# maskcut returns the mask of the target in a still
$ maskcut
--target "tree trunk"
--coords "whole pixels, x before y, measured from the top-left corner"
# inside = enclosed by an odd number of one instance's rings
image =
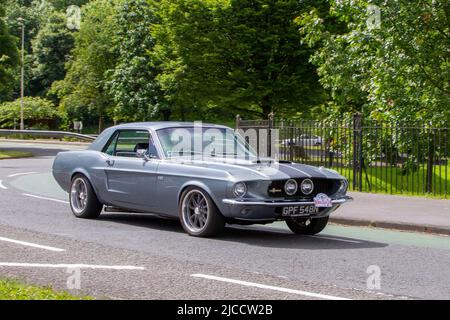
[[[103,115],[101,114],[99,115],[98,130],[98,134],[100,134],[103,130],[103,125],[104,127],[103,120]]]
[[[269,114],[272,112],[272,108],[270,102],[270,97],[268,96],[264,96],[261,102],[261,106],[263,114],[263,118],[268,118]]]
[[[180,108],[181,117],[181,121],[183,121],[184,123],[185,119],[185,110],[183,105],[181,105]]]
[[[161,111],[161,112],[163,116],[163,121],[170,121],[171,113],[172,113],[170,109],[165,109]]]

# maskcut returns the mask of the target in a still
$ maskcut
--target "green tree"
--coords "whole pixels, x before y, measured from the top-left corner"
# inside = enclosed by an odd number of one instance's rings
[[[57,12],[52,12],[48,18],[47,22],[39,31],[36,37],[33,41],[33,69],[32,73],[33,77],[31,83],[32,87],[35,88],[35,94],[43,96],[47,93],[53,82],[64,78],[65,74],[65,64],[69,59],[70,53],[74,46],[74,39],[73,32],[67,28],[67,22],[64,14]]]
[[[74,5],[81,7],[82,6],[90,1],[91,0],[45,0],[48,1],[51,6],[56,9],[56,10],[65,12],[65,11],[69,6]]]
[[[0,51],[0,101],[6,100],[10,97],[12,90],[11,84],[13,79],[13,75],[14,69],[19,63],[19,57],[15,39],[9,32],[8,28],[4,20],[5,12],[5,8],[6,0],[0,0],[0,44],[1,42]]]
[[[6,4],[6,22],[12,35],[21,40],[21,23],[18,18],[23,18],[25,27],[25,51],[30,54],[32,50],[31,40],[35,38],[42,24],[46,19],[48,13],[51,8],[48,3],[42,0],[3,0]]]
[[[41,91],[41,88],[35,87],[32,81],[33,77],[33,72],[32,67],[34,59],[32,48],[32,41],[36,36],[40,29],[45,23],[46,18],[53,8],[44,0],[6,0],[6,18],[5,20],[10,30],[11,34],[19,40],[19,45],[21,38],[22,24],[19,20],[19,17],[23,19],[25,35],[24,39],[25,55],[25,72],[24,76],[25,80],[25,95],[34,95]],[[14,74],[14,78],[11,84],[13,87],[13,98],[17,98],[20,94],[20,72],[18,69]]]
[[[114,39],[117,25],[115,19],[118,7],[122,2],[122,0],[111,1],[107,0],[94,0],[83,6],[81,27],[75,36],[75,47],[72,52],[73,58],[68,64],[68,69],[64,81],[58,81],[54,83],[51,93],[57,95],[61,100],[61,108],[70,116],[75,117],[98,118],[98,131],[103,130],[105,116],[112,116],[114,109],[114,102],[111,96],[106,90],[106,86],[115,67],[117,60],[117,52]]]
[[[153,38],[150,34],[151,26],[156,20],[155,13],[155,9],[151,2],[146,0],[125,0],[118,10],[115,22],[117,26],[117,32],[115,36],[116,41],[115,45],[118,51],[118,56],[117,63],[108,83],[108,91],[113,98],[115,105],[113,114],[116,121],[140,121],[148,119],[156,115],[164,105],[164,100],[161,95],[161,91],[155,78],[158,73],[157,65],[155,66],[149,52],[153,50],[154,44]]]
[[[164,69],[159,81],[175,105],[183,104],[193,108],[200,107],[204,110],[212,109],[230,118],[233,112],[250,113],[259,116],[266,116],[273,111],[282,114],[291,115],[297,112],[306,111],[313,106],[320,104],[325,96],[319,83],[314,67],[308,60],[313,51],[305,45],[301,45],[295,18],[309,7],[309,2],[264,0],[197,0],[193,1],[183,0],[161,2],[161,21],[153,33],[157,40],[156,54],[162,61]]]
[[[347,31],[339,34],[325,29],[322,20],[316,9],[298,19],[305,42],[319,47],[312,59],[318,70],[322,84],[331,93],[330,112],[336,117],[342,117],[342,113],[362,112],[366,117],[377,120],[412,121],[441,123],[450,121],[450,99],[449,26],[450,5],[448,1],[440,0],[421,0],[413,2],[405,0],[393,1],[381,1],[360,0],[356,1],[331,1],[331,14],[347,26]],[[379,22],[377,15],[379,10]]]
[[[27,124],[32,122],[34,126],[41,122],[51,120],[58,120],[62,115],[58,111],[51,101],[37,97],[24,97],[24,119]],[[19,123],[20,115],[20,99],[17,100],[0,104],[0,128],[12,128]]]

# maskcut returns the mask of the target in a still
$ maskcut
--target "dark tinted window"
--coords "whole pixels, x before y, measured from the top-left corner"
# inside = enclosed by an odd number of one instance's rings
[[[127,130],[125,131],[120,131],[117,142],[115,150],[115,155],[125,157],[136,157],[136,152],[140,149],[144,149],[148,150],[149,146],[150,136],[148,131],[143,131]]]
[[[115,133],[104,148],[103,147],[103,152],[107,154],[112,156],[131,157],[136,157],[136,152],[143,149],[149,151],[149,148],[156,157],[156,150],[151,143],[149,147],[150,135],[148,131],[136,130],[123,130]]]

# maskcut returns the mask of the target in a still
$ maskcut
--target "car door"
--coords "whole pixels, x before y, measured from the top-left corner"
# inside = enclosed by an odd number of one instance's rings
[[[117,207],[143,211],[152,211],[155,203],[156,191],[156,175],[159,162],[159,158],[149,131],[145,130],[120,130],[105,151],[106,156],[105,163],[105,169],[107,201]],[[144,159],[138,157],[137,150],[148,149],[149,156]]]

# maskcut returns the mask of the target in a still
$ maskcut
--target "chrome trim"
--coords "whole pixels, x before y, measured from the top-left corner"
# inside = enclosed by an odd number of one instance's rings
[[[259,206],[278,206],[301,205],[314,205],[314,201],[288,201],[284,200],[278,201],[266,201],[260,200],[254,201],[250,201],[234,199],[223,199],[222,202],[229,205],[236,205]],[[347,202],[353,201],[353,198],[347,196],[342,198],[336,199],[332,199],[332,204],[335,205],[343,204]]]
[[[311,195],[309,194],[313,193],[315,186],[313,181],[309,178],[305,179],[304,179],[301,184],[300,187],[301,192],[305,195]],[[309,192],[305,192],[303,188],[303,186],[305,183],[306,182],[310,182],[312,187],[310,191]]]
[[[284,185],[284,189],[285,193],[289,196],[292,196],[296,194],[298,190],[298,184],[296,180],[291,178],[292,179],[287,180]],[[288,183],[289,182],[294,182],[295,184],[295,191],[291,193],[288,192],[286,187]]]
[[[239,181],[241,182],[236,182],[233,187],[233,191],[234,195],[238,197],[238,198],[242,198],[243,197],[247,194],[248,190],[247,185],[244,181]],[[236,186],[239,184],[243,184],[244,186],[245,191],[244,192],[242,195],[238,195],[236,192]]]

